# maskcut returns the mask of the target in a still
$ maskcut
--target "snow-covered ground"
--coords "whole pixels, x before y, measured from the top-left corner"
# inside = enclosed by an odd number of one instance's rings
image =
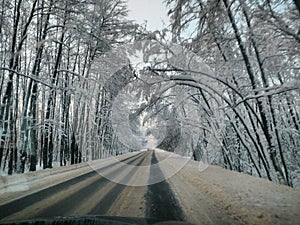
[[[194,212],[207,210],[207,216],[211,218],[215,212],[210,212],[209,206],[205,206],[205,203],[213,205],[217,203],[217,207],[220,211],[225,212],[230,215],[235,219],[245,224],[300,224],[300,191],[292,188],[274,183],[267,180],[236,172],[227,170],[216,166],[203,165],[191,160],[173,177],[169,179],[174,191],[185,197],[180,198],[181,204],[186,206],[186,212],[191,214],[191,205],[196,201],[191,217],[196,221],[200,215]],[[182,158],[175,154],[170,157],[170,153],[161,151],[157,154],[162,158],[168,157],[167,163],[161,165],[165,165],[162,169],[165,174],[171,173],[176,169],[176,165],[182,162]],[[187,191],[195,194],[180,194]],[[180,182],[180,179],[185,182]]]

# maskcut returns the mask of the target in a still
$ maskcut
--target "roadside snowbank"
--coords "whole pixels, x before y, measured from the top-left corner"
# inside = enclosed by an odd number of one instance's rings
[[[198,192],[207,195],[217,203],[221,211],[225,211],[233,217],[245,224],[300,224],[300,190],[294,189],[287,186],[277,184],[264,179],[224,169],[220,167],[200,164],[195,161],[191,160],[175,175],[183,178],[191,185],[197,188]],[[168,173],[175,169],[177,164],[184,159],[176,154],[160,151],[156,153],[163,158],[168,158],[167,165],[163,168],[164,173]],[[185,189],[192,190],[186,182]]]

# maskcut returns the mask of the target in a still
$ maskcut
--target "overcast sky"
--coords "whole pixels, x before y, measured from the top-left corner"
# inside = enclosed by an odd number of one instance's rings
[[[155,30],[160,30],[165,27],[166,24],[167,26],[169,21],[167,15],[167,10],[164,4],[163,5],[163,0],[128,0],[129,18],[136,21],[138,24],[144,23],[145,19],[147,22],[147,26],[148,30],[154,31]]]

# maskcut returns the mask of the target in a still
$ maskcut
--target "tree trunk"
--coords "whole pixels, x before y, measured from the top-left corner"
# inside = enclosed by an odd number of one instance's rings
[[[261,76],[261,78],[263,82],[263,86],[264,88],[268,88],[269,86],[266,74],[264,70],[263,65],[261,58],[255,39],[254,40],[255,35],[253,31],[252,27],[248,14],[247,10],[243,1],[244,0],[240,0],[243,8],[243,12],[246,20],[246,23],[250,32],[250,39],[255,53],[259,68]],[[271,95],[267,96],[267,100],[271,116],[271,120],[274,128],[276,139],[282,164],[284,169],[285,175],[284,177],[287,185],[291,185],[289,179],[289,175],[288,170],[283,153],[282,144],[281,146],[280,136],[278,131],[277,124],[272,97]],[[269,129],[271,129],[270,125],[269,124]]]
[[[280,166],[277,160],[276,155],[277,155],[276,150],[272,142],[273,138],[270,132],[270,124],[267,118],[266,112],[262,102],[261,100],[257,99],[257,103],[258,105],[259,111],[262,121],[263,127],[262,127],[268,146],[270,158],[277,175],[279,182],[287,184],[284,175],[283,171]],[[251,65],[249,58],[246,52],[246,50],[244,46],[234,17],[230,9],[230,7],[228,3],[228,0],[223,0],[225,6],[227,10],[228,16],[235,34],[235,37],[237,41],[247,70],[251,83],[252,87],[254,90],[258,87],[256,83],[254,74]]]

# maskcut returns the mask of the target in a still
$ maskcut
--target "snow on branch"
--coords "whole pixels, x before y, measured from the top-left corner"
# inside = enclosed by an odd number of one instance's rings
[[[0,67],[0,71],[2,70],[11,72],[19,76],[23,77],[28,78],[35,81],[36,82],[52,89],[53,88],[63,90],[71,90],[71,88],[66,88],[55,86],[51,84],[49,84],[40,79],[39,79],[35,76],[34,75],[30,75],[24,74],[12,69],[3,67]],[[61,71],[63,71],[62,69]],[[64,72],[66,72],[65,70]],[[69,70],[68,72],[70,72]]]
[[[251,99],[255,99],[265,97],[283,93],[286,92],[300,89],[300,80],[296,80],[289,82],[282,84],[284,85],[270,87],[266,88],[256,89],[252,91],[257,92],[263,92],[255,95],[251,95],[247,96],[236,104],[236,106],[246,101]]]
[[[0,67],[0,71],[1,70],[12,72],[18,75],[19,76],[20,76],[31,79],[50,88],[53,88],[53,86],[47,83],[46,83],[43,81],[34,76],[27,75],[19,72],[15,70],[10,69],[8,68]]]

